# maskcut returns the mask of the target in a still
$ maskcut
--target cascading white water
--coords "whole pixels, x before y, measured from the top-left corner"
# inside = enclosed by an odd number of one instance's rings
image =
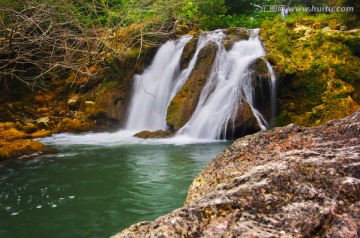
[[[269,126],[263,115],[255,107],[254,77],[249,67],[255,60],[264,56],[265,52],[258,37],[259,30],[250,30],[250,39],[236,42],[229,53],[221,43],[225,33],[221,30],[201,34],[198,41],[196,51],[187,68],[180,72],[180,59],[185,45],[191,40],[190,36],[183,37],[176,41],[169,41],[160,47],[151,65],[146,69],[142,75],[135,75],[134,80],[133,95],[130,105],[125,129],[134,131],[167,129],[166,120],[167,109],[172,99],[186,82],[196,63],[200,50],[210,42],[215,42],[218,47],[217,54],[195,111],[188,122],[178,131],[177,136],[188,136],[193,138],[220,139],[227,130],[227,126],[234,122],[238,114],[238,108],[244,101],[248,103],[262,130]],[[271,106],[272,118],[275,114],[275,98],[276,92],[275,77],[270,64],[266,62],[271,78]]]
[[[136,130],[138,131],[147,130],[151,131],[161,129],[166,131],[166,112],[171,100],[177,93],[185,83],[194,67],[200,50],[211,41],[219,45],[224,34],[221,30],[201,34],[198,41],[196,51],[187,68],[179,72],[181,55],[186,44],[191,40],[192,36],[186,36],[181,38],[177,41],[169,41],[159,48],[151,65],[146,69],[142,75],[136,75],[134,78],[133,96],[130,104],[126,126],[126,130]]]
[[[234,121],[239,103],[243,100],[247,101],[251,108],[261,128],[266,130],[267,125],[266,121],[259,111],[254,108],[254,96],[252,78],[248,69],[249,65],[256,59],[265,55],[265,52],[258,37],[259,30],[252,30],[249,40],[235,43],[232,49],[228,53],[222,45],[217,55],[209,77],[200,97],[199,102],[195,111],[188,122],[179,130],[178,135],[188,135],[197,138],[201,138],[220,139],[221,134],[230,122]]]
[[[254,75],[249,68],[250,64],[257,58],[262,58],[265,54],[258,37],[258,30],[253,30],[249,40],[237,42],[228,53],[221,43],[224,36],[222,29],[212,32],[202,33],[199,37],[196,51],[187,68],[180,72],[180,60],[184,47],[190,40],[192,36],[185,36],[176,41],[170,41],[164,44],[158,51],[151,65],[146,69],[142,75],[136,75],[133,90],[133,94],[125,128],[115,133],[92,133],[77,135],[65,133],[42,139],[42,142],[67,145],[75,144],[90,145],[113,146],[144,143],[153,144],[173,144],[178,145],[213,142],[220,138],[221,134],[227,131],[227,126],[234,122],[237,115],[237,110],[243,101],[247,101],[263,130],[269,125],[260,112],[254,106],[255,97],[254,88]],[[149,140],[144,140],[132,136],[137,132],[144,130],[151,130],[166,129],[166,112],[171,100],[185,83],[194,67],[201,49],[210,42],[214,42],[219,47],[213,68],[209,69],[210,73],[195,112],[187,124],[172,138]],[[276,94],[276,80],[271,65],[267,62],[268,69],[271,77],[270,94],[272,117],[274,117],[276,110],[275,98]]]
[[[142,75],[136,75],[134,79],[133,96],[130,104],[126,126],[126,129],[131,130],[151,130],[166,129],[166,122],[165,120],[167,107],[170,101],[173,84],[173,80],[179,73],[181,55],[187,42],[191,40],[192,36],[185,36],[176,41],[171,40],[160,47],[151,65],[146,69]]]
[[[217,30],[215,31],[202,33],[199,37],[198,43],[197,44],[196,51],[187,68],[183,70],[178,78],[177,78],[175,86],[173,90],[172,91],[171,98],[175,97],[175,96],[186,82],[190,74],[194,67],[198,57],[200,50],[210,42],[214,42],[215,43],[220,47],[221,43],[222,40],[225,35],[222,30]]]
[[[266,60],[265,60],[267,67],[268,71],[270,75],[271,82],[270,83],[270,91],[271,113],[271,120],[273,120],[275,118],[277,109],[276,106],[276,93],[277,95],[276,88],[276,77],[272,67],[271,67],[270,63]]]

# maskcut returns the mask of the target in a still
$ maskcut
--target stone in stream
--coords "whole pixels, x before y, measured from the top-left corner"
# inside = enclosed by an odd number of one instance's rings
[[[303,127],[292,124],[282,128],[277,128],[241,138],[237,140],[214,159],[200,174],[192,183],[184,207],[178,209],[151,222],[145,222],[134,224],[112,238],[129,237],[335,237],[358,238],[360,233],[360,110],[343,120],[331,121],[321,127],[309,128]]]
[[[134,137],[142,138],[142,139],[159,138],[168,138],[172,136],[173,134],[171,132],[162,130],[152,131],[145,130],[135,134]]]

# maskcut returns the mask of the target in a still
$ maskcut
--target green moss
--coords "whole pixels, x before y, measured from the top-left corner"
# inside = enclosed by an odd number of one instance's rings
[[[274,65],[278,75],[278,91],[279,115],[275,121],[276,125],[285,125],[289,123],[295,123],[307,126],[317,125],[333,119],[345,116],[360,108],[360,60],[358,54],[360,36],[359,32],[339,31],[340,27],[345,22],[335,14],[311,16],[295,14],[284,21],[278,19],[271,22],[264,23],[261,33],[265,47],[268,52],[267,59]],[[333,29],[322,29],[327,26]]]

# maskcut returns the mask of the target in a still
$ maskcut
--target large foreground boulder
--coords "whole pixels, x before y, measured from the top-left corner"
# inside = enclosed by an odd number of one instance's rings
[[[143,222],[134,225],[113,237],[302,237],[336,237],[357,238],[360,234],[360,110],[356,113],[342,120],[329,122],[325,125],[314,128],[305,128],[293,124],[285,127],[262,132],[239,139],[226,149],[211,162],[192,183],[185,206],[151,222]]]

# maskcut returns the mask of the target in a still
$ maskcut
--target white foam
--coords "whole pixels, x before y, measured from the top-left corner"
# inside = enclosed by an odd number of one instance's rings
[[[114,133],[99,133],[75,134],[65,133],[52,135],[51,137],[37,139],[45,144],[66,145],[86,145],[109,146],[127,145],[136,144],[147,144],[151,145],[164,144],[180,145],[193,144],[200,144],[222,142],[219,140],[207,139],[203,139],[187,136],[189,135],[180,135],[175,137],[160,139],[143,139],[132,136],[138,132],[136,131],[125,130],[121,130]]]

